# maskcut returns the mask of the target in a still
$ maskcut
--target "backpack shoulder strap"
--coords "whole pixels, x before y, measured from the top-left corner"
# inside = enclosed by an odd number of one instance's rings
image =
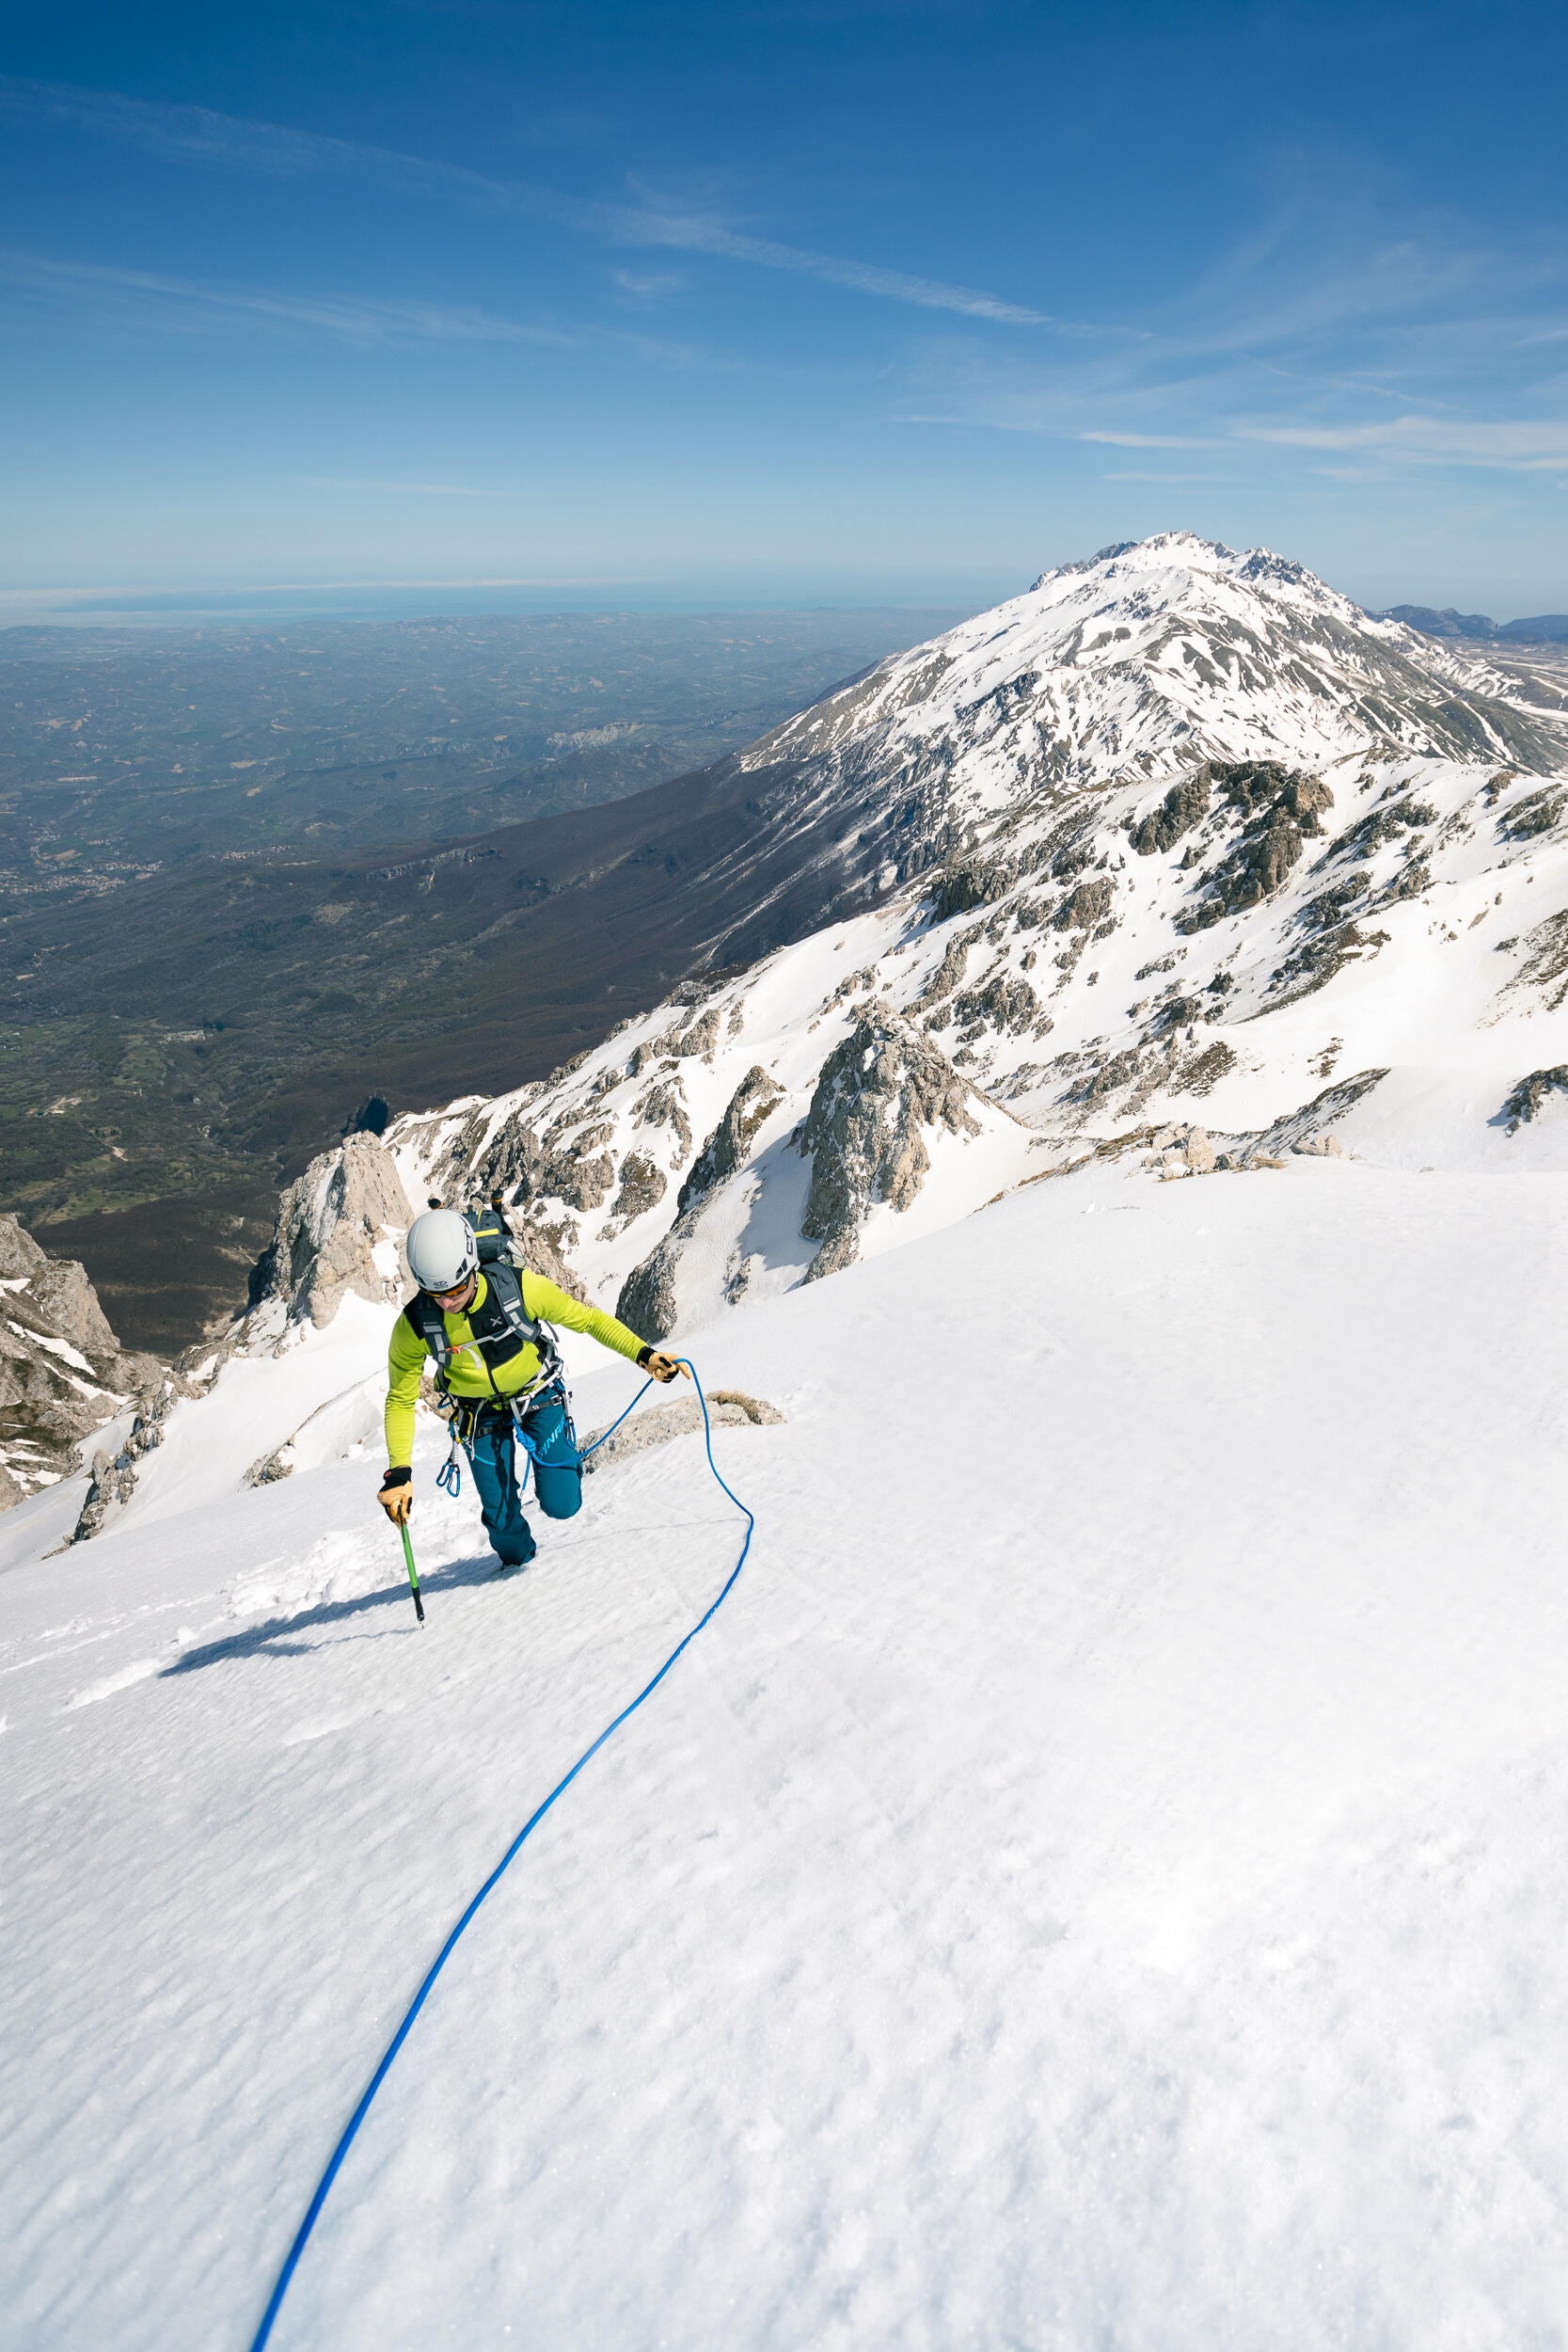
[[[522,1343],[544,1344],[541,1326],[529,1312],[525,1304],[518,1271],[507,1256],[484,1263],[483,1272],[489,1294],[508,1327]]]
[[[436,1359],[438,1371],[444,1374],[451,1359],[452,1351],[447,1335],[444,1317],[428,1293],[420,1289],[404,1309],[404,1318],[421,1340],[427,1350]]]

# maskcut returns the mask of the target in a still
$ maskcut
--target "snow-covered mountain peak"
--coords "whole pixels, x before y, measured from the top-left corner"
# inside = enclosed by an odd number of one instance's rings
[[[1367,624],[1370,616],[1341,593],[1333,589],[1300,563],[1261,546],[1242,551],[1180,529],[1153,534],[1141,541],[1116,543],[1098,551],[1096,555],[1047,570],[1033,583],[1028,596],[1064,603],[1086,588],[1092,596],[1109,587],[1113,594],[1126,595],[1132,581],[1156,581],[1161,595],[1176,603],[1225,582],[1239,582],[1245,593],[1269,596],[1334,614],[1351,627]]]
[[[1434,757],[1503,760],[1531,772],[1556,772],[1568,755],[1568,724],[1550,691],[1528,702],[1517,680],[1368,613],[1298,564],[1263,548],[1240,551],[1176,531],[1046,571],[1028,591],[851,681],[737,755],[743,770],[797,769],[806,802],[826,796],[864,815],[860,853],[877,837],[890,879],[912,872],[972,824],[1035,799],[1174,776],[1208,758],[1268,757],[1314,768],[1351,755],[1397,752]]]

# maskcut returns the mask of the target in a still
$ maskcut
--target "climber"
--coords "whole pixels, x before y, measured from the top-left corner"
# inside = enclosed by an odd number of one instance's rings
[[[414,1218],[405,1241],[408,1263],[420,1289],[397,1319],[390,1338],[385,1425],[388,1466],[377,1499],[389,1519],[402,1526],[412,1505],[411,1458],[415,1406],[426,1357],[436,1359],[438,1406],[469,1460],[491,1545],[505,1567],[525,1565],[535,1555],[535,1540],[521,1507],[513,1444],[519,1437],[532,1456],[539,1507],[551,1518],[569,1518],[581,1505],[581,1474],[567,1395],[550,1324],[588,1333],[666,1384],[687,1368],[652,1346],[609,1314],[575,1300],[548,1279],[521,1266],[498,1203],[476,1218],[436,1207]]]

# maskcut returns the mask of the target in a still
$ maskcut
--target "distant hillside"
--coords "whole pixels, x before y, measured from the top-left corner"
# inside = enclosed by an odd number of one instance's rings
[[[1440,611],[1418,605],[1401,605],[1388,609],[1376,617],[1396,622],[1432,637],[1442,639],[1493,640],[1519,644],[1568,644],[1568,614],[1544,614],[1499,624],[1483,613],[1462,613],[1450,607]]]

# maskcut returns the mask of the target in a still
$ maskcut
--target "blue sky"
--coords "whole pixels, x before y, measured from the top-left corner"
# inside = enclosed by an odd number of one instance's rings
[[[1059,6],[1036,0],[642,0],[636,8],[518,0],[334,0],[230,10],[57,5],[12,26],[0,84],[1,465],[7,477],[0,618],[31,616],[36,592],[394,583],[427,606],[463,580],[495,603],[992,600],[1052,564],[1167,526],[1284,549],[1371,605],[1408,597],[1513,614],[1568,608],[1568,193],[1562,167],[1568,33],[1560,5]]]

